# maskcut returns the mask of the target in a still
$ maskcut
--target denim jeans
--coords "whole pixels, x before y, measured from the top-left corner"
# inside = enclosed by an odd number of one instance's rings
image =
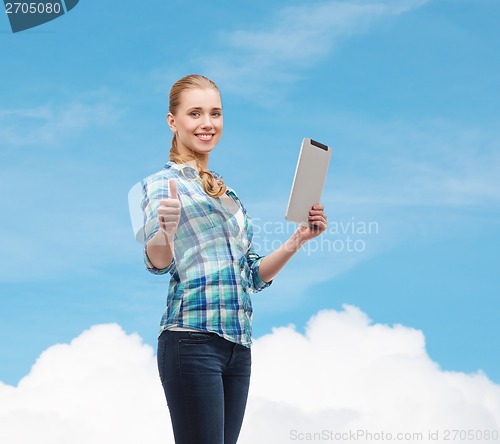
[[[249,348],[231,342],[214,333],[166,330],[159,336],[157,357],[160,376],[169,408],[176,444],[236,444],[241,427],[249,389],[251,362],[251,352]]]

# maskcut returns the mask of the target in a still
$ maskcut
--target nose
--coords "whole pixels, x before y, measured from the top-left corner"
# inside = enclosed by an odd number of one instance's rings
[[[207,129],[207,128],[211,128],[213,127],[213,123],[212,122],[211,117],[209,114],[205,114],[203,117],[202,123],[201,127]]]

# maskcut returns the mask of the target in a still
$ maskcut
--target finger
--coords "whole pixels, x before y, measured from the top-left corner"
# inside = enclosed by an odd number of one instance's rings
[[[173,222],[168,222],[168,221],[161,224],[162,228],[167,231],[174,231],[177,227],[177,223]]]
[[[177,187],[176,184],[175,179],[169,179],[169,192],[170,198],[174,199],[178,199]]]
[[[309,215],[308,218],[310,220],[317,220],[326,221],[326,215],[321,213],[322,214]]]
[[[310,211],[317,212],[324,212],[324,207],[320,205],[318,206],[319,205],[314,205],[311,209]]]
[[[180,215],[178,214],[161,214],[161,212],[158,216],[158,219],[162,222],[172,222],[179,223],[180,219]]]
[[[167,199],[165,200],[161,200],[159,206],[158,211],[164,211],[169,210],[176,211],[180,211],[180,201],[175,199]]]
[[[326,225],[324,222],[320,221],[312,221],[314,222],[310,222],[311,229],[314,231],[318,231],[322,232],[326,230]]]
[[[322,215],[324,214],[323,210],[310,210],[309,214],[312,215]]]
[[[310,223],[308,224],[322,224],[326,226],[327,222],[328,221],[324,218],[312,217],[310,217],[308,222]]]
[[[168,200],[161,201],[159,206],[158,209],[159,212],[180,212],[181,208],[179,199],[166,199]]]

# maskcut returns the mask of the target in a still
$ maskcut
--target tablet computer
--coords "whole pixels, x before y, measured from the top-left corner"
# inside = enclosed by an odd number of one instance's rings
[[[322,193],[332,151],[330,147],[309,138],[304,138],[302,144],[296,168],[295,173],[285,217],[286,220],[305,225],[308,225],[308,220],[309,212],[314,204],[320,203]]]

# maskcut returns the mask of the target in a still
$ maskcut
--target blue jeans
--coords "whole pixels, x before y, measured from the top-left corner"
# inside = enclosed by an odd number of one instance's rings
[[[236,444],[244,416],[249,386],[251,366],[251,352],[249,348],[231,342],[214,333],[166,330],[159,336],[157,357],[160,376],[169,408],[176,444]]]

